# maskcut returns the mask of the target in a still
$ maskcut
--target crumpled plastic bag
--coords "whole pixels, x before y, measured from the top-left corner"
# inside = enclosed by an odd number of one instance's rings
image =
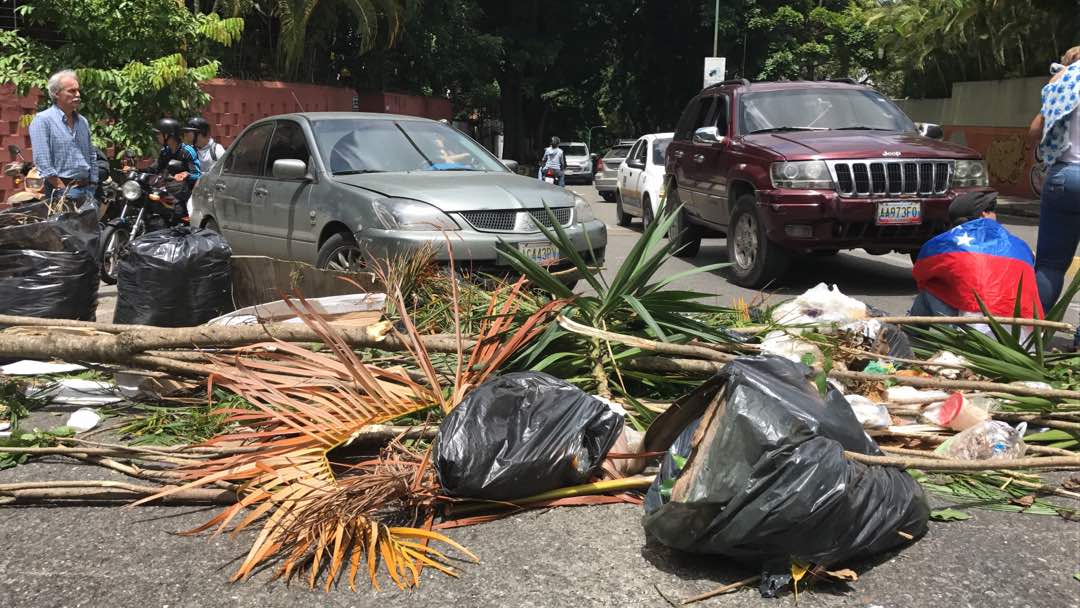
[[[436,438],[435,463],[441,485],[450,495],[493,500],[509,500],[586,482],[598,472],[606,455],[622,432],[624,418],[610,407],[570,384],[546,374],[535,372],[520,372],[502,375],[473,389],[441,424]]]
[[[721,555],[762,566],[766,579],[789,572],[792,561],[829,566],[887,551],[907,542],[898,531],[918,538],[926,532],[929,510],[923,491],[912,477],[899,468],[866,465],[846,459],[843,451],[874,455],[883,454],[865,432],[842,394],[832,389],[823,397],[813,383],[808,367],[777,357],[741,357],[721,370],[722,392],[676,439],[664,457],[659,474],[646,495],[643,524],[648,533],[665,545],[687,552]]]

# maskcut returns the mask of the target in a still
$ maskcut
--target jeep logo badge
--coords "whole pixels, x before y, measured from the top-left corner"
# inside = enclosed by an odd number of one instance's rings
[[[884,151],[882,154],[883,157],[899,157],[901,156],[901,152],[899,151]]]

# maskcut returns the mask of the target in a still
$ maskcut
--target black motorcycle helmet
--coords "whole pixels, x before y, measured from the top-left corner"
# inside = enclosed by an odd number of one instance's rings
[[[157,132],[164,134],[168,137],[172,137],[179,141],[181,138],[181,124],[174,118],[165,117],[158,120],[154,129]]]
[[[204,136],[208,136],[210,131],[210,124],[206,119],[200,116],[189,118],[183,130],[198,133]]]

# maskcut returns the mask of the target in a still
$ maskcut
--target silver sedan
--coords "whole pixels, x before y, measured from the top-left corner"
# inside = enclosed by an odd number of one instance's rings
[[[509,274],[510,268],[502,251],[513,247],[554,271],[571,266],[538,228],[558,221],[586,260],[603,262],[607,237],[605,224],[596,218],[588,202],[570,191],[514,173],[476,142],[443,123],[415,117],[357,113],[299,113],[266,118],[249,125],[212,169],[199,180],[191,199],[191,224],[220,231],[236,253],[304,261],[327,269],[358,270],[370,260],[432,248],[439,261],[453,259],[476,272]]]

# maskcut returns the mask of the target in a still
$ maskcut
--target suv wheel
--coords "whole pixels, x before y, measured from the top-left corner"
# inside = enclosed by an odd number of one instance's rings
[[[728,233],[728,256],[731,263],[730,270],[732,282],[738,285],[751,288],[756,288],[783,275],[789,262],[789,256],[787,252],[767,239],[764,227],[755,210],[755,197],[751,194],[745,194],[738,199]]]
[[[616,214],[617,224],[622,227],[629,227],[634,217],[624,212],[621,193],[621,190],[616,190],[615,196],[616,208]]]
[[[355,239],[351,235],[344,233],[337,233],[328,238],[318,252],[316,266],[321,269],[326,269],[344,272],[358,272],[365,268],[366,264],[361,250]]]
[[[603,200],[607,202],[615,202],[615,193],[611,191],[603,191],[599,193]]]
[[[676,185],[672,182],[668,188],[667,200],[664,207],[677,215],[669,226],[668,239],[673,245],[673,255],[680,257],[694,257],[698,254],[701,243],[701,228],[689,221],[685,208],[680,207],[681,203]]]

